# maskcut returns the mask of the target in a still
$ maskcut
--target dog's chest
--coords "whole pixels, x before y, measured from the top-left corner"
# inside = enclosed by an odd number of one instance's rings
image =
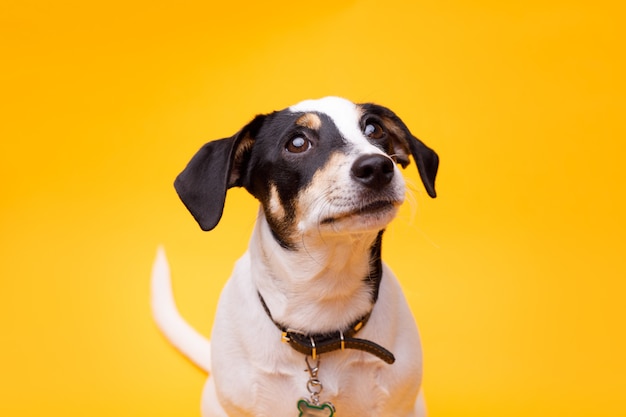
[[[323,387],[319,395],[320,406],[328,402],[332,403],[336,410],[334,416],[354,417],[392,415],[396,417],[412,416],[417,392],[411,392],[414,385],[407,379],[407,375],[399,375],[385,363],[368,360],[362,360],[363,354],[359,353],[341,358],[342,353],[325,355],[320,363],[318,378]],[[309,376],[306,370],[307,366],[302,355],[301,360],[290,364],[290,372],[266,372],[252,369],[248,371],[254,375],[250,383],[233,385],[229,384],[228,400],[223,403],[229,415],[236,416],[252,415],[259,416],[300,416],[299,402],[303,399],[310,401],[310,393],[307,387]],[[240,414],[243,403],[250,414]],[[324,408],[321,412],[327,413],[328,409]],[[223,389],[225,381],[221,381]],[[233,407],[231,411],[229,405]]]
[[[378,365],[367,362],[341,360],[341,364],[335,364],[331,354],[321,361],[318,378],[323,388],[319,394],[319,404],[322,410],[310,410],[311,415],[303,412],[302,416],[313,415],[322,415],[327,416],[330,409],[322,406],[327,403],[332,403],[335,409],[334,416],[355,417],[390,415],[399,416],[406,415],[400,411],[410,409],[415,400],[394,398],[392,403],[389,389],[394,389],[391,374],[383,371],[385,364]],[[308,383],[309,378],[303,356],[301,367],[295,366],[292,374],[259,374],[253,383],[248,387],[249,391],[241,394],[253,399],[255,415],[280,416],[300,416],[299,402],[304,399],[312,403]],[[360,357],[360,352],[353,356]]]

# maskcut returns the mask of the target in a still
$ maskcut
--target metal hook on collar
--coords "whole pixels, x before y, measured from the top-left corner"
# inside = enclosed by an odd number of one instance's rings
[[[313,367],[308,360],[308,356],[305,356],[305,360],[308,369],[306,370],[312,378],[317,378],[317,376],[319,369],[320,362],[319,358]]]
[[[304,370],[309,373],[309,379],[307,382],[307,389],[310,395],[311,401],[314,405],[319,405],[319,400],[320,394],[323,390],[323,386],[321,382],[318,378],[318,374],[320,362],[318,358],[315,364],[316,365],[312,366],[308,359],[308,356],[305,356],[305,361],[308,369]]]

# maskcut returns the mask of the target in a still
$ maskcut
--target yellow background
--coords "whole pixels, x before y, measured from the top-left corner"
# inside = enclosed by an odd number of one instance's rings
[[[425,387],[431,416],[626,416],[625,230],[625,155],[624,10],[618,1],[328,1],[308,2],[94,1],[4,0],[0,6],[0,178],[0,416],[198,416],[203,374],[175,352],[158,333],[149,315],[149,272],[157,244],[165,244],[172,265],[176,295],[183,314],[200,330],[209,334],[219,292],[236,258],[244,251],[256,212],[256,202],[239,189],[229,192],[224,218],[215,231],[203,234],[178,200],[171,183],[202,143],[232,134],[256,114],[279,109],[304,99],[333,94],[387,105],[399,114],[415,134],[440,153],[439,199],[428,199],[412,164],[406,171],[416,203],[406,205],[386,235],[384,255],[401,280],[422,332],[425,355]]]

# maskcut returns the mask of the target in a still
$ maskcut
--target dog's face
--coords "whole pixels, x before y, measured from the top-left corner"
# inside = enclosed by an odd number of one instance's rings
[[[392,220],[404,199],[405,189],[404,181],[396,164],[408,166],[410,154],[416,160],[422,180],[430,196],[435,198],[434,181],[438,165],[437,155],[411,134],[401,120],[389,109],[372,104],[358,105],[337,97],[329,97],[319,100],[307,100],[284,110],[257,117],[233,137],[207,143],[194,157],[177,179],[175,186],[181,198],[204,230],[211,230],[221,218],[227,187],[243,186],[260,201],[267,220],[275,237],[283,247],[293,248],[303,235],[314,233],[322,235],[380,231]]]

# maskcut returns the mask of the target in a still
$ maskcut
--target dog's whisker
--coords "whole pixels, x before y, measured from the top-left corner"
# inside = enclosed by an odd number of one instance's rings
[[[417,201],[416,191],[416,187],[414,182],[410,179],[405,179],[407,186],[405,192],[405,201],[408,203],[410,211],[410,216],[409,223],[413,223],[415,219],[417,213],[420,208],[420,206]]]

